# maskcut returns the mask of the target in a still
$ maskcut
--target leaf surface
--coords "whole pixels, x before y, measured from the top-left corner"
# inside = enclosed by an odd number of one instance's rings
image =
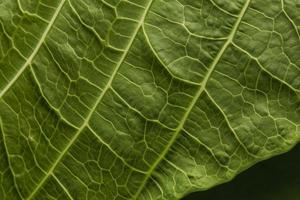
[[[231,179],[237,174],[257,162],[288,150],[298,142],[300,131],[300,16],[298,0],[206,0],[202,1],[182,0],[86,0],[82,1],[68,0],[39,1],[23,0],[1,0],[0,5],[0,84],[1,167],[1,199],[177,199],[194,190],[204,190]]]
[[[298,145],[288,153],[278,156],[257,164],[239,175],[233,180],[228,183],[220,185],[209,190],[196,192],[186,196],[182,200],[193,200],[206,199],[221,200],[225,199],[240,200],[240,199],[247,200],[283,200],[281,199],[290,200],[298,200],[300,193],[299,189],[300,179],[300,173],[298,173],[300,157],[299,159],[300,146]]]

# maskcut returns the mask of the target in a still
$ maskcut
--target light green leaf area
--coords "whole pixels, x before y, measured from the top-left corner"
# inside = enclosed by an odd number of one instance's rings
[[[21,199],[32,200],[61,199],[88,200],[163,199],[167,200],[178,199],[191,191],[205,190],[213,186],[230,180],[237,174],[257,162],[287,151],[300,140],[300,0],[95,0],[0,0],[0,143],[0,199],[14,200]]]
[[[299,167],[300,159],[299,155],[300,151],[300,145],[298,145],[288,153],[278,156],[276,156],[263,162],[257,164],[239,175],[233,180],[228,183],[220,185],[209,190],[192,193],[183,198],[183,200],[199,200],[203,199],[214,200],[281,200],[299,200],[300,192],[299,188],[300,182],[300,176]]]

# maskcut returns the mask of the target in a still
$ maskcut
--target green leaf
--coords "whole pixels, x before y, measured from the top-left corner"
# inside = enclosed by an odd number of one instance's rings
[[[1,132],[0,199],[98,199],[177,199],[192,191],[205,190],[215,185],[231,180],[234,176],[257,162],[287,151],[300,140],[300,16],[298,0],[206,0],[202,1],[186,0],[51,0],[0,0],[0,122]]]
[[[225,199],[238,200],[242,199],[245,200],[298,200],[300,195],[299,187],[300,183],[300,176],[299,167],[300,159],[299,155],[300,151],[300,145],[299,145],[288,153],[283,155],[281,155],[260,163],[240,174],[236,178],[230,182],[216,187],[210,190],[193,193],[182,199],[185,200],[193,200],[206,199],[221,200]]]

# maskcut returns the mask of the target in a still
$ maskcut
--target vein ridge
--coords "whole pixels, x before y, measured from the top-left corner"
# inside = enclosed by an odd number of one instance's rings
[[[219,62],[229,45],[231,44],[240,24],[250,4],[251,0],[247,0],[240,13],[237,20],[234,25],[232,30],[227,40],[217,55],[213,62],[210,66],[208,71],[205,76],[200,87],[197,92],[195,96],[188,107],[186,112],[177,128],[172,138],[158,158],[154,163],[147,173],[146,177],[139,188],[137,192],[133,197],[132,199],[137,199],[154,171],[159,164],[164,158],[167,153],[176,140],[179,135],[180,131],[183,129],[185,122],[187,119],[192,109],[201,95],[205,89],[207,83],[213,71]]]
[[[128,52],[132,45],[137,34],[141,27],[144,22],[146,16],[154,0],[150,0],[148,4],[145,9],[145,11],[140,20],[135,30],[131,39],[130,40],[128,45],[124,51],[125,52],[120,59],[118,63],[109,80],[96,101],[91,110],[87,116],[86,119],[70,141],[66,146],[47,173],[42,179],[27,199],[28,200],[32,199],[39,190],[44,184],[48,178],[52,175],[54,170],[74,143],[80,135],[85,128],[88,127],[88,124],[96,108],[101,101],[107,91],[111,86],[112,82],[125,58],[126,58]]]
[[[0,92],[0,100],[3,96],[12,86],[18,79],[23,73],[31,63],[32,61],[39,51],[39,50],[46,38],[58,16],[63,6],[64,6],[65,0],[62,0],[57,8],[45,30],[41,38],[38,42],[30,56],[28,57],[26,61],[22,66],[15,76],[10,80],[6,87],[1,91]]]

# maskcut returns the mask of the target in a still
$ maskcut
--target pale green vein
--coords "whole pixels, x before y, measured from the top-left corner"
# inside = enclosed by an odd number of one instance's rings
[[[60,186],[68,197],[71,199],[69,200],[74,200],[74,199],[70,194],[66,187],[62,184],[58,178],[53,174],[52,176]]]
[[[89,130],[99,141],[101,143],[107,147],[115,156],[119,159],[128,167],[142,174],[145,174],[145,171],[143,171],[131,165],[120,155],[107,143],[94,131],[92,127],[89,126],[91,125],[87,125],[87,126]]]
[[[290,22],[295,30],[299,40],[300,40],[300,34],[298,30],[297,26],[285,10],[285,8],[284,1],[282,0],[281,1],[282,10],[283,12]]]
[[[218,9],[222,12],[230,16],[237,17],[238,17],[238,16],[232,13],[231,13],[228,11],[219,6],[216,2],[213,1],[215,0],[210,0],[211,3]]]
[[[184,128],[181,129],[186,133],[187,137],[188,136],[198,143],[200,145],[206,149],[211,154],[213,158],[219,166],[220,166],[227,169],[229,171],[234,171],[232,170],[227,166],[221,163],[219,159],[217,157],[212,148],[211,148],[206,144],[203,142],[198,138],[192,134],[187,130]]]
[[[78,130],[70,141],[66,146],[65,148],[58,157],[52,166],[47,173],[42,179],[27,199],[28,200],[32,199],[35,195],[42,187],[48,178],[52,175],[54,170],[63,158],[70,148],[80,135],[83,130],[87,127],[90,120],[96,108],[103,98],[105,94],[111,86],[112,83],[118,71],[126,57],[128,52],[132,45],[140,28],[141,27],[150,8],[153,1],[154,0],[150,0],[145,10],[145,11],[141,17],[141,18],[132,36],[126,49],[125,48],[125,52],[120,59],[110,78],[105,87],[102,91],[85,120],[82,125]]]
[[[233,127],[232,127],[230,122],[228,118],[224,112],[214,99],[207,90],[205,91],[207,95],[210,100],[216,107],[221,113],[224,118],[226,123],[236,139],[246,152],[246,153],[255,158],[260,159],[261,159],[260,157],[250,152],[248,149],[240,139],[237,134]]]
[[[195,96],[188,107],[186,112],[183,117],[174,134],[169,142],[163,151],[158,158],[153,164],[151,168],[149,169],[145,178],[141,185],[132,199],[137,199],[147,183],[152,174],[155,170],[159,164],[164,158],[168,152],[169,150],[175,142],[181,130],[183,129],[184,125],[197,101],[205,89],[207,83],[211,75],[228,47],[231,44],[240,24],[244,15],[250,4],[251,0],[247,0],[238,17],[237,21],[236,21],[230,34],[229,35],[228,39],[223,46],[210,66],[208,71],[205,76],[200,87]]]
[[[32,61],[39,51],[40,48],[44,42],[53,25],[59,14],[65,2],[65,0],[62,0],[58,6],[52,18],[46,28],[40,40],[39,40],[32,53],[27,59],[15,76],[11,79],[7,85],[3,89],[0,93],[0,98],[4,97],[3,96],[12,86],[18,79],[23,73],[28,66],[32,63]]]
[[[5,152],[7,156],[7,161],[9,169],[11,172],[11,174],[13,178],[13,182],[17,192],[17,194],[20,198],[21,197],[20,193],[21,194],[18,188],[17,186],[16,188],[16,182],[14,172],[13,174],[11,163],[9,158],[8,149],[6,144],[5,135],[4,137],[3,123],[0,117],[0,130],[2,134],[3,143]]]
[[[146,42],[148,43],[151,50],[155,56],[162,66],[164,66],[164,68],[173,79],[181,81],[185,83],[192,84],[190,85],[195,85],[199,86],[199,83],[194,82],[187,80],[184,79],[174,75],[170,70],[170,69],[163,64],[164,62],[162,60],[157,54],[152,46],[149,38],[147,34],[146,35],[145,25],[150,26],[154,26],[147,23],[144,23],[142,26],[143,31],[145,38]]]
[[[252,55],[247,51],[242,48],[238,45],[236,43],[232,42],[233,46],[239,50],[250,58],[255,61],[262,70],[273,78],[282,83],[283,83],[290,89],[296,93],[299,93],[300,91],[300,89],[298,89],[294,87],[290,84],[284,80],[280,79],[279,77],[272,73],[272,72],[262,65],[258,58]]]
[[[156,123],[168,130],[173,131],[174,131],[174,129],[170,127],[169,127],[158,120],[156,119],[150,119],[147,117],[141,112],[128,103],[112,86],[111,89],[116,96],[129,108],[140,115],[142,117],[146,120],[152,122]]]

